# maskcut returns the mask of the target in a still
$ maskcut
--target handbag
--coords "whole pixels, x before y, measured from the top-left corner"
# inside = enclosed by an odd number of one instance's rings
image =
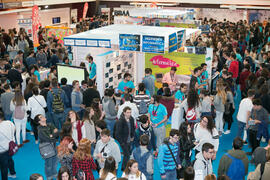
[[[19,148],[17,144],[12,140],[10,140],[9,139],[4,133],[1,133],[4,137],[9,140],[9,143],[9,147],[8,152],[10,156],[12,156],[16,153],[18,152]]]
[[[46,159],[56,156],[56,150],[53,144],[54,143],[48,142],[43,142],[45,143],[40,143],[39,146],[39,150],[41,155],[43,159]]]
[[[182,173],[183,175],[183,168],[178,169],[178,165],[176,161],[175,157],[172,152],[171,148],[170,148],[168,143],[165,144],[167,145],[170,152],[172,156],[176,166],[176,169],[177,179],[179,179],[183,177]]]

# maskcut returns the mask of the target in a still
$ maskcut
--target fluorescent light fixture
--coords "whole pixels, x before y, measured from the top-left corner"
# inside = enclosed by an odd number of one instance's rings
[[[242,6],[228,5],[220,5],[220,8],[226,8],[234,10],[237,9],[255,9],[266,10],[270,10],[270,7],[268,6]]]
[[[47,9],[49,6],[47,5],[43,8]]]
[[[176,6],[180,3],[156,3],[157,6]],[[131,2],[130,5],[150,5],[153,3],[137,3]]]

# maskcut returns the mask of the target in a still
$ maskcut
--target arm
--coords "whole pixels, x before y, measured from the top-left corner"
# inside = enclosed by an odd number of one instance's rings
[[[156,124],[156,126],[157,126],[163,123],[167,120],[167,115],[165,115],[162,121]]]
[[[115,146],[112,150],[112,153],[115,160],[117,167],[118,165],[121,161],[121,154],[120,149],[117,143],[114,143],[114,147]]]
[[[166,145],[162,145],[159,147],[158,160],[158,164],[160,169],[159,169],[161,176],[164,176],[165,174],[164,166],[163,162],[164,156],[164,146]]]
[[[10,105],[10,111],[14,112],[15,108],[15,106],[13,100],[11,100]]]
[[[150,155],[146,162],[147,166],[146,165],[147,169],[146,171],[150,174],[153,174],[154,173],[153,170],[154,169],[153,164],[153,157],[154,156]]]

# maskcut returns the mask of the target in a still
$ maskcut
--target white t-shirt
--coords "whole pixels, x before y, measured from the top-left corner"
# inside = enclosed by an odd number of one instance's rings
[[[136,175],[130,174],[128,176],[128,180],[147,180],[144,174],[140,172],[141,173],[139,177],[136,177]],[[125,172],[123,172],[122,177],[126,177]]]
[[[244,98],[240,103],[238,112],[237,116],[237,120],[241,122],[246,123],[248,117],[247,116],[247,112],[249,111],[250,113],[253,107],[252,100],[249,98]]]
[[[10,140],[15,141],[14,132],[15,132],[15,128],[14,124],[10,121],[9,120],[5,120],[0,123],[0,153],[6,152],[9,148],[9,142],[12,141]]]
[[[116,176],[114,174],[109,172],[106,177],[105,180],[117,180]],[[100,178],[102,174],[102,171],[101,169],[99,176],[100,174]]]

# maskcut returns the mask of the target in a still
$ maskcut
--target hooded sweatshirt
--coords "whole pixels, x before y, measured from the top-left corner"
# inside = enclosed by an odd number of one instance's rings
[[[249,161],[247,156],[244,151],[240,150],[231,150],[227,152],[229,153],[227,154],[229,154],[233,157],[238,158],[236,159],[241,159],[245,167],[245,172],[247,175],[248,171],[248,165]],[[225,174],[226,174],[229,168],[231,163],[232,163],[232,159],[227,156],[228,155],[223,155],[223,156],[220,161],[219,163],[218,172],[218,176]]]
[[[196,160],[193,167],[194,167],[195,175],[195,180],[204,180],[205,176],[209,175],[207,174],[211,174],[213,173],[212,164],[211,160],[206,160],[203,156],[202,152],[201,152],[196,155]]]
[[[112,98],[105,96],[104,95],[104,99],[102,101],[103,108],[105,112],[105,118],[109,120],[115,120],[117,116],[117,112],[115,108],[116,104],[114,102]]]

